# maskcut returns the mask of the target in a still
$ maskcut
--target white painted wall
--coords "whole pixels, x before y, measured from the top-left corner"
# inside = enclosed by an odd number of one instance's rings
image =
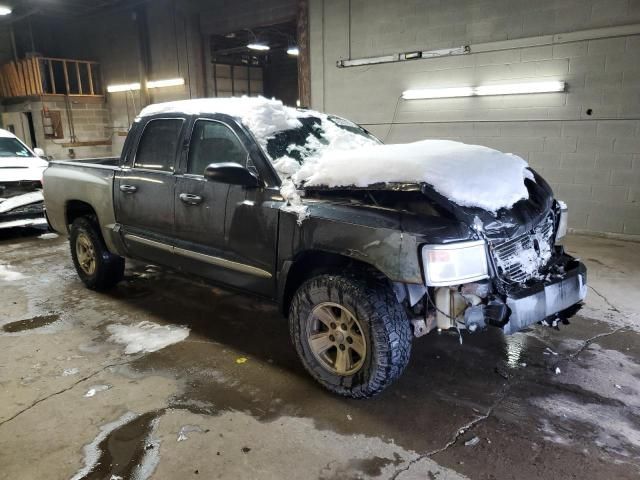
[[[640,234],[640,34],[518,48],[512,40],[640,23],[640,1],[636,0],[411,0],[311,0],[310,4],[312,107],[348,117],[362,124],[388,142],[402,143],[425,138],[446,138],[484,145],[521,155],[551,183],[558,197],[569,202],[572,228],[603,232]],[[568,87],[567,93],[405,101],[399,98],[403,89],[484,84],[542,80],[566,80]],[[500,51],[388,64],[337,69],[336,60],[419,50],[430,50],[506,40]]]

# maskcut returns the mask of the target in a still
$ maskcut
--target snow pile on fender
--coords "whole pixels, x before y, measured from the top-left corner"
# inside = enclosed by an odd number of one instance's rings
[[[331,151],[318,158],[307,160],[293,176],[296,185],[338,187],[348,186],[365,187],[376,184],[394,182],[419,183],[424,182],[430,185],[439,193],[461,206],[481,208],[494,213],[502,208],[509,208],[519,200],[528,198],[528,191],[523,180],[533,178],[526,161],[516,155],[503,153],[487,147],[445,140],[425,140],[407,144],[373,145],[355,149]]]

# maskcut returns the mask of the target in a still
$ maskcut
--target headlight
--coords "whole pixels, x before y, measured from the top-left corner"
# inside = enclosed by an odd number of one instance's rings
[[[460,284],[480,280],[488,277],[488,266],[486,254],[486,246],[483,240],[463,242],[446,245],[425,245],[422,249],[422,257],[425,275],[425,282],[427,286],[443,286]]]
[[[556,234],[556,241],[562,238],[566,235],[568,227],[568,208],[565,202],[558,200],[558,204],[560,208],[560,217]]]

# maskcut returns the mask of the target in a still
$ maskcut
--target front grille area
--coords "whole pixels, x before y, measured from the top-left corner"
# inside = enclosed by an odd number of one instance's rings
[[[40,201],[35,203],[30,204],[21,206],[11,210],[6,213],[13,215],[35,214],[39,214],[43,213],[44,209],[44,202]]]
[[[42,216],[44,215],[44,202],[41,201],[30,204],[21,206],[4,213],[0,214],[0,222],[4,222],[32,218]]]
[[[541,277],[540,270],[547,265],[553,252],[554,234],[554,214],[550,214],[531,232],[501,244],[492,245],[491,250],[499,276],[505,281],[509,283],[521,284],[533,279]]]
[[[22,180],[24,181],[8,182],[4,182],[0,183],[0,198],[9,198],[14,196],[21,195],[28,193],[35,190],[41,189],[42,185],[40,181]]]

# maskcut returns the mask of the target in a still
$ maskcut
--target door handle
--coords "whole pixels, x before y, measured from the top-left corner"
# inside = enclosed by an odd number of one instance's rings
[[[191,205],[196,205],[200,204],[203,200],[204,199],[200,196],[192,194],[185,193],[181,193],[179,196],[180,200],[185,203]]]
[[[125,193],[134,193],[137,191],[137,187],[133,185],[128,185],[124,184],[126,185],[120,185],[119,190]]]

